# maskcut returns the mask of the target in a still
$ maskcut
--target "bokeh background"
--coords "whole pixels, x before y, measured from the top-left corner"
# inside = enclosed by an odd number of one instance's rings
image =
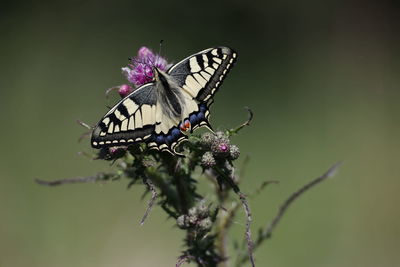
[[[1,136],[0,183],[0,266],[11,267],[172,266],[181,249],[182,234],[159,208],[155,208],[144,226],[137,224],[145,209],[146,202],[140,201],[143,185],[127,191],[126,183],[70,185],[54,188],[42,187],[34,184],[34,178],[55,179],[88,175],[113,168],[106,162],[92,161],[78,155],[78,151],[92,152],[88,141],[76,142],[85,130],[75,123],[76,118],[94,124],[117,99],[105,100],[104,89],[126,82],[120,70],[142,45],[158,49],[159,40],[165,40],[162,53],[175,61],[213,45],[229,45],[239,51],[239,61],[216,96],[211,124],[220,129],[234,126],[247,118],[243,106],[250,106],[256,115],[253,124],[232,140],[240,146],[242,154],[251,156],[242,187],[244,192],[252,192],[265,180],[279,180],[280,184],[268,188],[259,196],[251,200],[255,229],[269,222],[280,204],[290,193],[311,179],[320,175],[334,162],[343,161],[343,165],[336,177],[325,182],[306,194],[293,205],[276,230],[272,239],[256,252],[258,266],[400,266],[399,158],[400,140],[400,75],[399,1],[315,1],[238,1],[81,1],[3,1],[0,10],[0,86]],[[239,214],[231,239],[240,238],[244,231],[244,215]]]

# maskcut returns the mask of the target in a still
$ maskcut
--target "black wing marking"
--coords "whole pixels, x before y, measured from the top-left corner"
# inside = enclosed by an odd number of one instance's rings
[[[149,83],[142,86],[123,99],[107,112],[107,113],[96,126],[92,134],[91,143],[93,148],[100,148],[106,146],[111,146],[126,145],[147,140],[149,139],[154,131],[156,122],[156,111],[155,113],[157,98],[155,83]]]
[[[184,91],[190,95],[194,99],[201,102],[203,101],[207,101],[212,98],[224,79],[227,73],[232,68],[238,54],[228,47],[216,47],[214,48],[210,48],[188,57],[173,66],[169,69],[168,73]]]

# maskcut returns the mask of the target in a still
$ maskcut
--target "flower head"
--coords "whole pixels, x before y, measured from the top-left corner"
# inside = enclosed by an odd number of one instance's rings
[[[230,149],[230,142],[228,137],[222,132],[218,132],[215,134],[215,138],[211,146],[211,150],[214,155],[218,157],[225,157],[229,155]]]
[[[229,144],[225,143],[222,143],[218,145],[218,151],[222,153],[224,153],[228,152],[229,148]]]
[[[177,224],[179,228],[183,229],[194,228],[198,231],[204,233],[204,232],[208,232],[212,227],[212,220],[210,216],[210,211],[208,206],[207,206],[202,200],[198,206],[191,207],[190,209],[189,209],[187,214],[179,216],[177,219]]]
[[[230,158],[233,160],[237,160],[235,159],[239,158],[240,154],[240,152],[239,148],[235,145],[231,145],[230,150]]]
[[[150,61],[154,61],[154,57],[155,57],[154,53],[148,48],[143,46],[138,50],[138,54],[137,58],[146,61],[146,60]]]
[[[130,94],[132,91],[133,93],[133,89],[130,85],[126,84],[122,84],[124,85],[119,86],[118,91],[119,95],[123,98]]]
[[[214,134],[210,132],[208,132],[204,133],[201,137],[201,139],[200,143],[206,147],[211,147],[211,146],[215,139],[215,135]]]
[[[203,154],[201,161],[201,165],[206,168],[208,168],[213,167],[216,163],[216,161],[212,153],[208,151]]]
[[[163,71],[165,71],[169,68],[171,64],[168,64],[167,60],[159,55],[153,53],[153,51],[146,47],[141,47],[138,52],[138,55],[130,60],[130,65],[129,63],[127,67],[123,67],[122,70],[129,82],[133,84],[137,87],[149,82],[153,80],[154,76],[154,67],[155,67]]]
[[[115,160],[122,157],[126,154],[126,150],[127,151],[125,146],[114,146],[112,147],[105,147],[101,149],[100,150],[98,154],[98,159],[111,160]]]

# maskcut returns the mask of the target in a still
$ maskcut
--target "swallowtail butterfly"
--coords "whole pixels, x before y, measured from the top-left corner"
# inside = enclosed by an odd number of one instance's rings
[[[216,47],[207,49],[186,58],[171,67],[165,72],[153,66],[154,77],[152,81],[143,85],[124,98],[108,111],[95,127],[92,134],[91,141],[92,148],[127,145],[142,142],[146,142],[149,148],[169,152],[175,155],[180,155],[176,150],[178,144],[188,138],[187,133],[192,131],[199,127],[205,126],[211,129],[209,122],[209,107],[212,102],[212,98],[236,60],[238,54],[228,47]]]

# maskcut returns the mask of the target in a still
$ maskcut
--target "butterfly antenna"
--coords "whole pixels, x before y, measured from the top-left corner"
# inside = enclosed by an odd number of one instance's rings
[[[162,45],[164,40],[160,40],[159,45],[159,50],[158,54],[161,55]]]
[[[136,64],[141,64],[144,63],[140,61],[133,57],[129,57],[128,59],[131,63]]]

